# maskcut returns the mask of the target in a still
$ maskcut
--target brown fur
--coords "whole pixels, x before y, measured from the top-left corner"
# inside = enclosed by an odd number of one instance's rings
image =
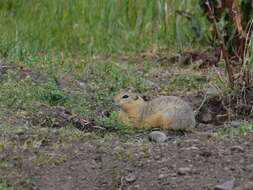
[[[138,128],[147,127],[159,127],[165,129],[179,129],[190,128],[195,126],[195,120],[193,112],[188,104],[179,98],[172,96],[164,96],[156,98],[148,102],[144,101],[141,97],[136,94],[122,91],[118,95],[114,97],[114,101],[118,104],[121,109],[119,113],[119,120],[126,124],[126,125]]]
[[[141,124],[142,127],[159,127],[163,129],[167,129],[171,128],[172,121],[169,119],[164,117],[162,113],[155,113],[155,114],[148,116],[144,118]]]

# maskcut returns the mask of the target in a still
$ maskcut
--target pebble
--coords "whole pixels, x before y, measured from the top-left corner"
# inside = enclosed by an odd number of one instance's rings
[[[234,128],[238,128],[242,126],[244,123],[244,122],[237,120],[236,121],[232,121],[228,124],[230,128],[231,127]]]
[[[229,180],[231,181],[227,181],[221,184],[215,186],[215,190],[232,190],[234,187],[234,180]]]
[[[176,177],[177,175],[177,173],[171,173],[170,176],[172,177]]]
[[[158,179],[162,179],[168,176],[169,175],[161,174],[158,176]]]
[[[178,174],[181,175],[185,175],[191,172],[193,170],[189,167],[182,167],[178,169]]]
[[[167,136],[162,132],[158,131],[154,131],[149,134],[149,139],[154,142],[159,143],[165,142],[167,140]]]
[[[237,152],[244,152],[244,149],[240,146],[233,146],[229,149],[232,151]]]
[[[213,87],[209,87],[208,89],[207,87],[206,93],[209,98],[216,97],[220,95],[219,90],[218,92],[217,88]]]
[[[137,178],[136,175],[135,175],[131,173],[129,174],[125,177],[126,182],[131,183],[135,181],[136,181]]]

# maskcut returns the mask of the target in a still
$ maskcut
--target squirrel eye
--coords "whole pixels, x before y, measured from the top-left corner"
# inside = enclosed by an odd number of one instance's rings
[[[129,97],[128,95],[125,95],[121,97],[125,99]]]

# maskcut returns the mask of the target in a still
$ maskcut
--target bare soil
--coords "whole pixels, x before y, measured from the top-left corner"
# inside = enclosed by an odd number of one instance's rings
[[[237,185],[253,180],[253,133],[240,139],[228,140],[217,140],[209,139],[205,136],[201,136],[193,134],[189,134],[185,136],[169,136],[169,140],[162,144],[154,144],[147,141],[146,135],[134,136],[128,138],[115,135],[110,135],[103,138],[95,139],[89,138],[77,143],[70,145],[67,150],[62,150],[62,153],[69,155],[69,159],[58,165],[50,165],[34,170],[34,168],[26,168],[27,171],[33,171],[32,174],[37,180],[32,189],[62,190],[79,189],[95,190],[106,189],[141,189],[169,189],[192,190],[213,190],[215,185],[234,179]],[[179,172],[185,167],[187,168],[185,173]]]

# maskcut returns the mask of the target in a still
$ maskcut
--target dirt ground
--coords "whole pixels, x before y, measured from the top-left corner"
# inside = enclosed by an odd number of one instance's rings
[[[40,168],[32,172],[36,182],[32,189],[62,190],[79,189],[95,190],[106,189],[118,190],[121,189],[151,189],[169,189],[192,190],[213,190],[215,185],[234,179],[237,186],[253,179],[253,135],[252,133],[243,138],[223,141],[210,139],[205,136],[201,136],[192,134],[182,136],[174,135],[170,136],[167,142],[160,144],[155,144],[147,141],[144,135],[127,138],[118,136],[110,135],[100,139],[93,139],[90,137],[81,142],[70,145],[67,150],[61,151],[69,154],[70,158],[64,162],[58,165],[52,165]],[[28,172],[34,169],[26,167]]]

